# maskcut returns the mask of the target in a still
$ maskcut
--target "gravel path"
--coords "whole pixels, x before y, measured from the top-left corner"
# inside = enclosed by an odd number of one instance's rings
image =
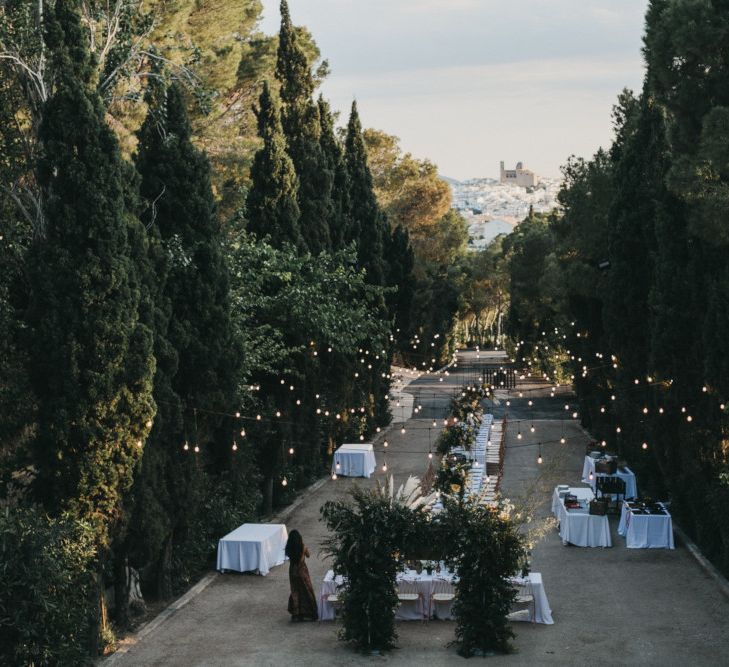
[[[616,532],[617,520],[611,517],[612,549],[584,549],[563,546],[553,529],[536,548],[531,569],[542,573],[555,622],[553,626],[514,623],[516,654],[489,658],[489,664],[533,665],[729,665],[729,604],[683,546],[674,550],[627,550]],[[274,568],[267,577],[231,574],[220,575],[191,602],[138,642],[131,638],[126,651],[100,663],[115,666],[315,666],[374,664],[410,665],[451,665],[462,660],[448,644],[453,638],[452,622],[399,623],[399,648],[384,657],[361,657],[337,639],[337,625],[330,623],[291,624],[285,607],[288,595],[288,566]],[[548,516],[552,489],[557,482],[578,485],[587,438],[575,421],[565,419],[564,398],[549,399],[548,385],[520,383],[519,390],[528,390],[523,399],[511,399],[503,491],[511,499],[528,490],[544,501],[537,514]],[[407,387],[421,410],[407,421],[405,436],[396,430],[388,434],[388,473],[393,472],[398,485],[410,474],[422,475],[426,466],[429,440],[436,441],[431,420],[445,417],[452,392],[475,379],[482,364],[500,362],[492,353],[463,352],[447,377],[423,376]],[[381,471],[382,455],[378,453],[378,469],[374,480],[327,480],[316,490],[307,494],[285,519],[288,529],[298,528],[313,551],[309,566],[316,591],[329,565],[318,552],[326,531],[319,519],[319,507],[327,500],[344,497],[352,484],[372,485],[384,476]],[[544,464],[537,466],[535,442],[558,441],[564,432],[567,442],[542,446]],[[489,406],[499,418],[507,408],[503,400]],[[531,411],[526,400],[541,396],[537,413]],[[524,438],[517,441],[515,419],[529,421],[520,425]]]

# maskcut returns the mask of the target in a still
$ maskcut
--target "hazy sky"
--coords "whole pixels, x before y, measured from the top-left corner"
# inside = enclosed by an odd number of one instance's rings
[[[442,174],[460,179],[497,175],[500,159],[512,166],[519,159],[543,176],[559,176],[559,167],[570,154],[590,157],[600,145],[608,146],[611,136],[611,108],[623,86],[640,90],[644,71],[640,50],[647,0],[288,0],[293,22],[309,27],[332,71],[322,90],[335,109],[342,111],[344,123],[353,97],[357,99],[363,126],[377,128],[400,137],[403,149],[436,162]],[[270,34],[279,30],[278,0],[264,0],[263,31]]]

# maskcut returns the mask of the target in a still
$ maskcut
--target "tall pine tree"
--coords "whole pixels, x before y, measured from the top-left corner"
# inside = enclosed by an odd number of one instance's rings
[[[123,493],[131,485],[133,469],[141,454],[155,410],[152,394],[153,361],[151,329],[139,318],[144,288],[137,259],[143,232],[138,219],[126,208],[124,169],[116,138],[106,123],[102,104],[92,85],[92,65],[75,1],[61,0],[46,9],[46,43],[57,74],[53,92],[44,109],[40,140],[43,152],[37,176],[47,196],[45,234],[35,240],[27,265],[33,294],[28,316],[32,384],[38,400],[38,431],[34,450],[39,469],[37,493],[51,511],[67,509],[94,522],[100,544],[107,543],[111,526],[119,519]]]
[[[247,199],[247,229],[259,238],[267,236],[274,247],[281,248],[282,244],[288,242],[293,244],[301,250],[306,248],[299,226],[300,210],[297,202],[298,182],[293,165],[286,151],[286,141],[282,130],[279,107],[266,81],[264,83],[256,113],[258,124],[258,134],[263,140],[263,146],[256,154],[251,171],[251,186]]]
[[[193,444],[197,444],[213,471],[228,443],[228,433],[223,438],[220,421],[211,415],[215,412],[230,412],[236,401],[236,376],[240,361],[232,335],[228,275],[220,226],[216,219],[207,158],[191,143],[191,131],[183,99],[177,86],[150,91],[149,113],[139,133],[139,146],[136,162],[141,178],[141,193],[147,205],[142,219],[150,231],[151,258],[159,275],[155,312],[158,370],[155,380],[155,394],[161,406],[135,493],[137,513],[131,548],[137,562],[153,565],[158,594],[168,596],[171,592],[170,572],[173,548],[185,542],[196,512],[195,502],[203,485],[202,469],[193,459]],[[182,449],[185,438],[191,443],[187,452]]]
[[[287,142],[289,154],[293,162],[299,181],[298,200],[300,211],[300,230],[308,249],[313,255],[332,248],[332,242],[328,224],[332,216],[333,203],[332,192],[334,177],[320,143],[320,126],[319,109],[313,99],[315,85],[310,66],[306,56],[299,43],[296,29],[292,24],[286,0],[282,0],[280,7],[281,13],[281,22],[276,70],[276,75],[281,84],[281,97],[283,104],[283,127]]]
[[[320,144],[329,169],[333,175],[333,182],[331,215],[328,223],[333,251],[342,249],[347,243],[350,233],[350,208],[348,175],[341,144],[336,137],[334,129],[334,121],[330,107],[326,100],[320,95],[318,101],[320,124]]]
[[[351,210],[351,222],[347,241],[355,240],[358,245],[358,265],[367,271],[368,282],[377,285],[386,285],[386,270],[384,260],[384,236],[387,232],[387,225],[374,193],[372,177],[367,162],[367,156],[356,102],[353,102],[348,123],[345,145],[345,160],[349,177],[349,194]]]

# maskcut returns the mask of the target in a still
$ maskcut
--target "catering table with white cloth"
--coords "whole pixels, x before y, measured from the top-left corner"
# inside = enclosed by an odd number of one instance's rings
[[[364,477],[368,478],[375,472],[376,462],[372,443],[357,443],[353,444],[344,444],[337,449],[334,453],[331,472],[341,476],[360,477]]]
[[[232,570],[241,572],[256,571],[263,576],[267,575],[271,567],[283,564],[285,560],[284,550],[288,537],[286,526],[282,524],[262,524],[246,523],[236,529],[219,540],[217,556],[217,571]]]
[[[559,497],[559,489],[555,488],[552,503],[552,511],[559,521],[559,533],[563,543],[584,547],[612,547],[609,524],[607,516],[590,515],[588,508],[569,510],[565,507],[564,499]],[[587,506],[594,495],[590,488],[570,488],[569,493],[575,496]]]
[[[429,615],[442,620],[453,620],[452,609],[452,602],[431,602],[432,595],[438,593],[455,594],[455,578],[452,573],[444,572],[428,575],[425,570],[419,574],[411,569],[398,574],[398,592],[417,592],[421,596],[417,605],[402,605],[397,608],[395,618],[399,620],[421,620]],[[525,592],[534,596],[534,609],[535,615],[533,620],[530,608],[529,621],[544,624],[554,624],[540,573],[532,572],[526,578],[516,577],[512,578],[513,583],[525,586]],[[326,574],[321,586],[318,604],[319,620],[335,620],[335,607],[328,601],[328,596],[335,593],[344,580],[341,576],[334,577],[333,571],[329,570]]]
[[[614,476],[622,479],[625,483],[625,498],[633,498],[637,497],[637,483],[635,474],[630,469],[626,467],[624,472],[617,469],[613,475],[605,473],[595,473],[595,466],[596,460],[589,456],[585,456],[585,460],[583,465],[582,482],[587,483],[595,490],[598,477],[605,477]],[[590,474],[594,477],[590,480]]]
[[[618,529],[618,533],[626,538],[626,548],[663,548],[674,549],[674,542],[672,526],[672,517],[662,504],[665,514],[646,514],[636,509],[631,509],[631,504],[624,502],[622,507],[620,523]]]

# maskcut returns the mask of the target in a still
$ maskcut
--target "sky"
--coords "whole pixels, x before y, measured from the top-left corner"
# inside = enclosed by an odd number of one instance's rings
[[[611,109],[623,87],[640,91],[644,73],[641,51],[644,15],[649,0],[288,0],[293,23],[309,28],[332,72],[321,88],[344,124],[352,101],[356,99],[363,124],[400,137],[402,149],[435,162],[443,175],[455,178],[497,177],[501,159],[509,169],[519,160],[542,176],[555,177],[570,154],[590,158],[600,146],[609,146],[612,135]],[[263,0],[264,14],[261,29],[268,34],[276,33],[279,25],[279,0]]]

